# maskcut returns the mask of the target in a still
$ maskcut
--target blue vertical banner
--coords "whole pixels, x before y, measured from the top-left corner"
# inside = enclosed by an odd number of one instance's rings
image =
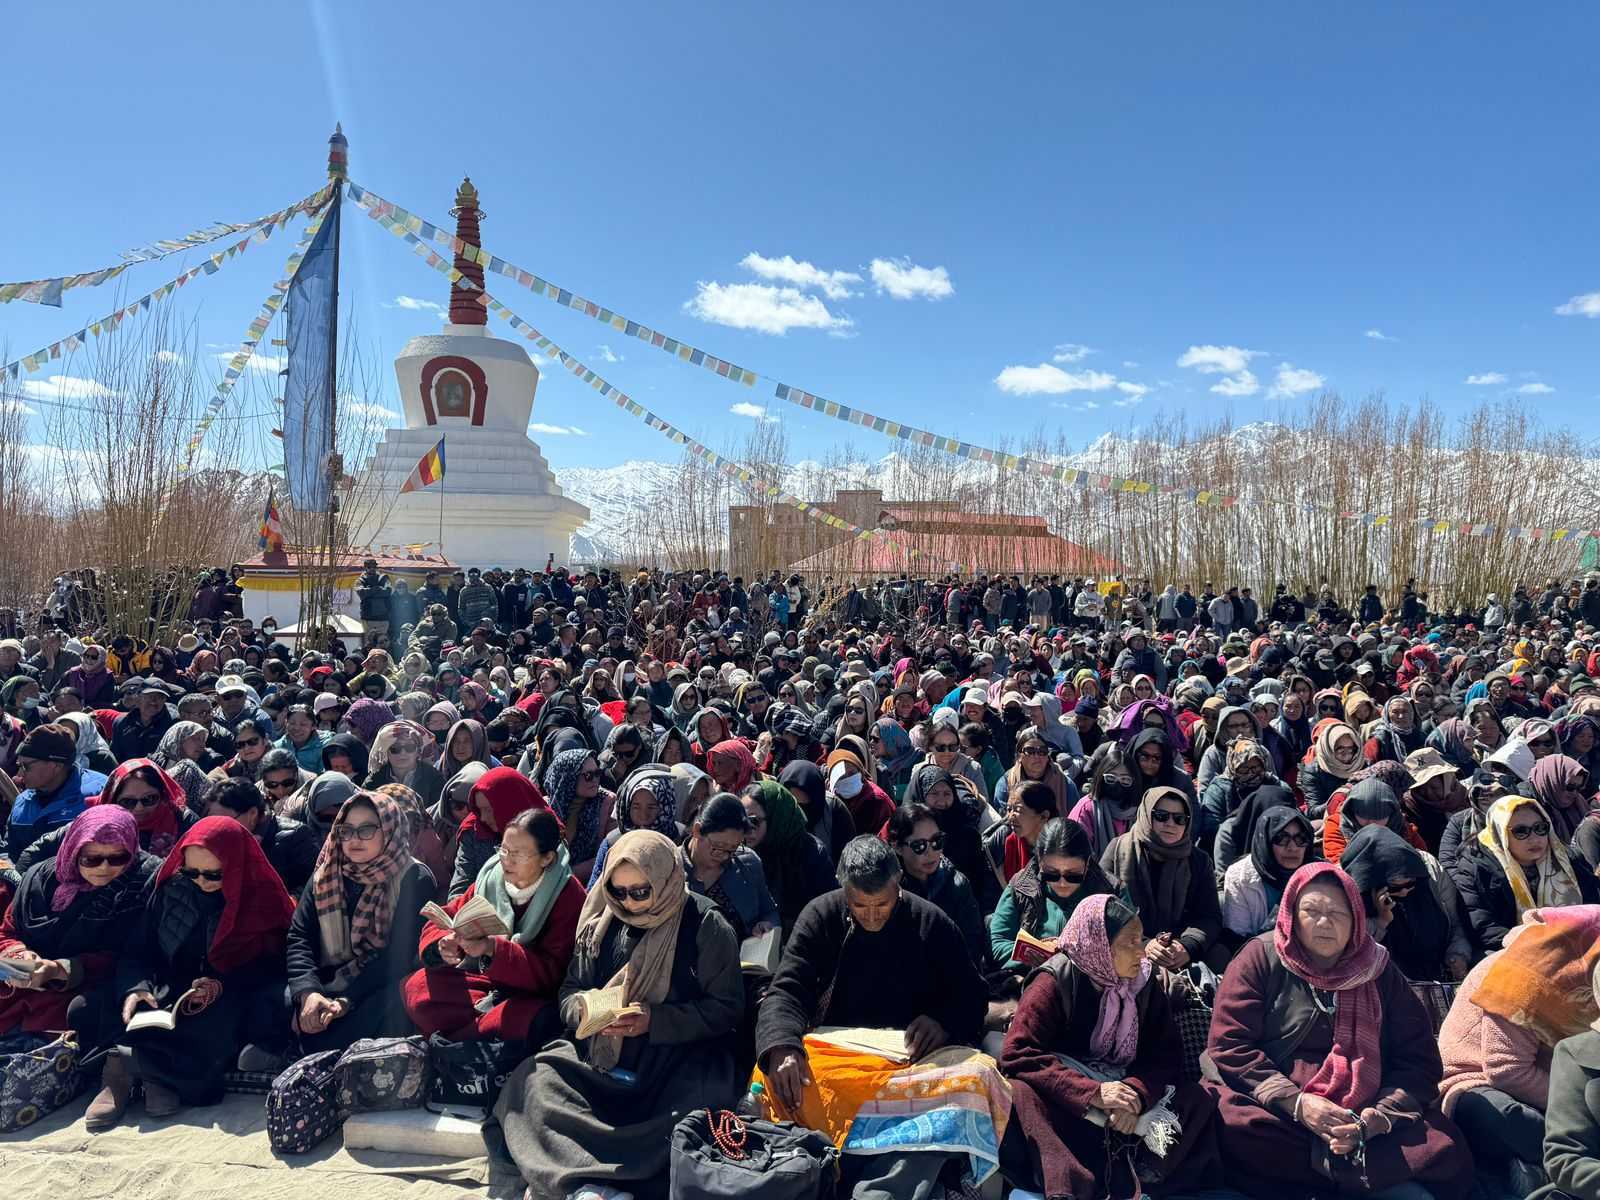
[[[336,192],[331,209],[290,282],[286,307],[288,368],[285,372],[283,430],[286,476],[291,500],[298,512],[327,512],[330,504],[330,463],[334,448],[334,391],[336,367],[337,265],[340,223],[340,199]]]

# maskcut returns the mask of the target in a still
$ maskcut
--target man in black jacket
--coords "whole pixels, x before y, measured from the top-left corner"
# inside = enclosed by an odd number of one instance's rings
[[[363,574],[357,579],[356,591],[359,601],[359,610],[364,632],[364,644],[388,647],[391,613],[391,588],[387,577],[378,571],[376,559],[368,558],[363,563]]]
[[[139,683],[136,708],[117,717],[113,725],[110,747],[119,763],[138,757],[149,757],[154,754],[167,730],[177,719],[175,710],[169,703],[169,693],[156,681],[152,679]]]

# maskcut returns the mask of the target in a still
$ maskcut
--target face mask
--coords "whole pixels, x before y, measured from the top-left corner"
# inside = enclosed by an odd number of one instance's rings
[[[449,731],[447,727],[447,729],[437,731],[433,735],[438,745],[444,745]]]
[[[1119,806],[1125,806],[1138,797],[1141,793],[1133,782],[1124,782],[1107,777],[1102,778],[1098,786],[1098,795]]]
[[[835,794],[844,799],[851,799],[858,795],[862,789],[863,779],[859,773],[846,773],[846,769],[842,764],[836,767],[830,783]]]

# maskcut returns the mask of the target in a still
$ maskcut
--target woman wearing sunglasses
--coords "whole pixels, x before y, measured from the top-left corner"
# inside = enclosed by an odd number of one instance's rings
[[[945,837],[932,810],[923,804],[913,802],[899,807],[888,822],[887,841],[901,860],[903,890],[933,904],[955,923],[980,974],[988,975],[993,967],[989,937],[971,883],[944,856]]]
[[[114,771],[100,794],[87,800],[88,808],[115,806],[127,811],[136,822],[141,849],[159,856],[165,856],[182,835],[201,818],[185,805],[183,794],[171,777],[150,759],[129,759]],[[25,872],[36,864],[56,856],[67,835],[67,829],[61,829],[41,838],[15,859],[16,870]]]
[[[1293,804],[1293,796],[1280,787],[1265,797],[1260,791],[1250,803],[1253,808],[1263,800],[1277,800],[1254,814],[1247,854],[1228,866],[1223,877],[1220,898],[1221,918],[1235,946],[1274,927],[1284,889],[1293,873],[1316,856],[1314,833],[1309,821]]]
[[[1419,981],[1447,980],[1458,981],[1466,976],[1472,954],[1471,940],[1464,927],[1451,918],[1458,906],[1456,890],[1432,856],[1416,849],[1386,826],[1364,827],[1348,842],[1339,865],[1354,880],[1363,897],[1372,937],[1383,945],[1408,979]]]
[[[1190,798],[1174,787],[1158,787],[1144,793],[1132,830],[1116,838],[1102,856],[1101,865],[1107,875],[1137,906],[1148,938],[1147,953],[1156,964],[1176,971],[1203,959],[1216,970],[1226,965],[1226,955],[1216,944],[1222,924],[1211,857],[1195,844],[1194,812]]]
[[[369,792],[389,783],[403,784],[417,793],[425,807],[432,808],[439,802],[445,781],[439,770],[425,760],[422,753],[425,746],[432,744],[432,738],[424,728],[409,720],[396,720],[383,725],[373,739],[368,760],[369,770],[362,785]]]
[[[235,728],[234,755],[211,772],[207,778],[212,781],[227,778],[256,782],[259,778],[261,761],[270,748],[275,735],[270,721],[263,714],[241,716]]]
[[[85,1043],[130,1045],[133,1061],[113,1055],[103,1069],[104,1129],[116,1123],[125,1109],[134,1076],[143,1080],[146,1113],[153,1117],[170,1117],[186,1106],[215,1105],[223,1096],[223,1073],[232,1069],[246,1043],[282,1044],[281,1023],[267,1014],[281,1008],[285,976],[284,945],[294,905],[253,835],[232,817],[207,817],[185,832],[159,869],[140,927],[128,931],[128,946],[118,964],[117,981],[84,1006]],[[181,1013],[172,1032],[154,1027],[128,1032],[124,1027],[139,1010],[181,1004]]]
[[[575,953],[560,990],[564,1036],[530,1059],[508,1080],[495,1110],[511,1154],[534,1197],[581,1195],[588,1184],[629,1191],[666,1175],[673,1127],[685,1111],[724,1108],[739,1094],[729,1039],[743,1014],[744,994],[736,939],[710,899],[688,893],[678,849],[658,832],[637,829],[617,840],[597,888],[588,893],[579,923]],[[643,1008],[639,1015],[621,1017],[589,1039],[576,1039],[588,992],[621,986],[624,1000]]]
[[[1075,820],[1048,821],[1041,831],[1028,864],[1006,885],[989,923],[990,946],[994,962],[1002,964],[1018,989],[1030,968],[1014,956],[1017,934],[1023,931],[1046,942],[1058,936],[1079,904],[1088,896],[1110,892],[1113,887],[1093,855],[1089,836]]]
[[[79,995],[109,984],[118,954],[126,944],[129,930],[142,918],[146,889],[161,861],[141,851],[133,818],[126,810],[111,806],[88,809],[70,824],[56,854],[25,871],[0,929],[0,960],[33,971],[30,979],[0,989],[0,1035],[67,1029],[69,1007]],[[85,1053],[99,1047],[84,1045]]]
[[[565,841],[572,859],[572,872],[582,879],[588,878],[600,846],[615,820],[616,795],[602,785],[603,774],[597,755],[587,749],[574,748],[557,754],[546,775],[546,788],[549,806],[563,824]]]
[[[343,1048],[360,1038],[408,1035],[413,1030],[401,1002],[400,983],[416,966],[422,906],[434,898],[434,879],[426,866],[412,858],[410,821],[398,801],[388,794],[361,792],[342,804],[291,922],[286,941],[290,1016],[300,1055]]]
[[[1494,801],[1475,844],[1464,846],[1454,868],[1454,880],[1480,954],[1499,949],[1507,932],[1519,923],[1526,909],[1600,902],[1600,886],[1592,872],[1575,869],[1564,846],[1556,836],[1548,814],[1539,801],[1520,795],[1505,795]]]

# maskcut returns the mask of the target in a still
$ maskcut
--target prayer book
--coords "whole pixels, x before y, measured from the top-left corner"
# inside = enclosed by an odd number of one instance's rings
[[[202,989],[191,988],[180,996],[169,1008],[140,1009],[127,1024],[126,1031],[132,1032],[143,1029],[157,1029],[171,1031],[175,1029],[177,1019],[185,1004],[190,998],[203,994]]]
[[[774,975],[780,962],[779,930],[775,927],[765,933],[747,938],[740,945],[741,969],[747,974]]]
[[[1015,941],[1012,956],[1014,960],[1030,968],[1039,966],[1057,953],[1057,944],[1053,941],[1044,941],[1032,935],[1024,929],[1019,931]]]
[[[808,1040],[813,1040],[838,1048],[876,1056],[895,1063],[909,1063],[913,1060],[907,1048],[904,1030],[834,1027],[821,1027],[806,1035]]]
[[[422,915],[435,926],[448,932],[454,932],[460,939],[475,940],[490,937],[509,935],[511,931],[490,903],[484,897],[476,894],[459,908],[453,917],[441,906],[434,902],[429,902],[420,910]]]
[[[583,1009],[583,1015],[576,1031],[576,1038],[580,1040],[591,1037],[613,1024],[619,1017],[641,1015],[644,1011],[643,1007],[635,1003],[625,1003],[623,986],[619,984],[608,988],[593,989],[580,993],[578,997]]]

